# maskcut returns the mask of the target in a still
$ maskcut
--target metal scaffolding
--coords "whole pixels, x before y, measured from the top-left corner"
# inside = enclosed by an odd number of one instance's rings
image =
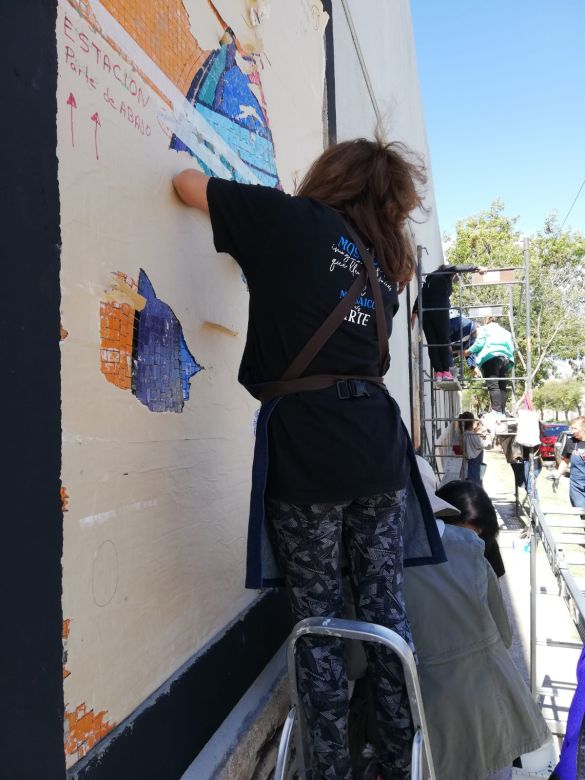
[[[448,426],[459,419],[458,411],[461,405],[460,392],[477,382],[484,383],[486,379],[466,377],[464,369],[464,339],[462,315],[472,319],[488,315],[501,316],[506,312],[510,331],[515,342],[517,330],[515,310],[524,298],[525,305],[526,331],[526,362],[524,375],[517,376],[515,361],[511,375],[506,378],[512,390],[512,399],[516,400],[518,383],[524,383],[525,391],[530,398],[532,389],[532,376],[530,326],[529,244],[524,239],[524,266],[469,271],[457,276],[457,303],[450,302],[449,311],[457,310],[460,320],[459,340],[432,344],[425,342],[424,329],[424,311],[445,311],[445,308],[423,308],[422,297],[424,280],[431,273],[438,274],[442,271],[426,272],[422,270],[423,246],[417,246],[418,320],[419,359],[418,364],[418,390],[420,437],[420,452],[430,462],[440,478],[444,473],[444,459],[460,457],[451,452],[451,444],[439,443]],[[421,347],[441,347],[449,346],[454,356],[454,365],[457,375],[454,382],[437,380],[431,367],[430,373],[426,371]],[[490,304],[480,300],[464,303],[464,289],[484,290],[496,285],[508,287],[507,300]],[[440,404],[439,399],[445,400],[444,393],[458,393],[457,400]],[[514,289],[517,285],[522,287],[518,305],[514,300]],[[443,414],[439,412],[440,405],[448,405],[447,413]],[[471,273],[471,281],[462,280],[462,274],[467,279]]]
[[[516,399],[517,382],[524,382],[524,391],[528,399],[532,398],[531,301],[529,274],[529,240],[525,237],[523,246],[524,262],[522,267],[508,267],[474,272],[469,283],[458,278],[458,305],[448,307],[457,309],[460,318],[465,311],[469,318],[489,315],[502,316],[506,309],[510,331],[515,343],[517,331],[513,290],[515,286],[522,286],[524,294],[519,296],[519,306],[524,297],[526,341],[525,376],[515,375],[515,361],[512,375],[507,378]],[[536,556],[538,540],[542,541],[551,566],[574,620],[582,631],[584,627],[585,603],[550,529],[549,513],[543,513],[535,497],[534,460],[534,449],[530,448],[529,460],[530,478],[530,490],[528,496],[528,526],[530,549],[530,674],[531,689],[535,698],[539,692],[536,682]],[[484,378],[465,378],[462,323],[460,319],[460,338],[457,351],[460,363],[458,381],[446,384],[434,378],[432,368],[430,375],[425,371],[423,357],[419,351],[419,406],[421,454],[430,461],[439,477],[445,472],[440,466],[445,458],[460,457],[450,452],[437,452],[442,449],[451,450],[451,444],[440,444],[438,440],[450,424],[459,420],[459,415],[437,416],[438,392],[443,391],[460,393],[469,383],[484,382]],[[464,304],[463,291],[467,288],[486,288],[494,285],[505,285],[508,289],[507,300],[492,305],[479,301]],[[422,271],[422,246],[417,248],[418,312],[419,346],[448,346],[428,344],[424,341],[422,295],[423,279],[428,275]],[[517,421],[511,415],[500,422],[504,428],[498,435],[512,437],[516,434]],[[427,388],[430,388],[430,416],[427,415]],[[516,486],[516,508],[519,513],[518,490]],[[430,438],[427,432],[430,424]]]

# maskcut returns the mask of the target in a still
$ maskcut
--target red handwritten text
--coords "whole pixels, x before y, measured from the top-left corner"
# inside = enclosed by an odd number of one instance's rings
[[[114,98],[110,93],[108,88],[103,94],[103,98],[108,105],[122,116],[143,136],[149,137],[151,134],[151,127],[146,121],[127,104],[123,100],[118,104]]]
[[[87,65],[84,66],[80,64],[76,58],[74,49],[67,45],[65,47],[65,63],[76,73],[85,80],[88,86],[93,89],[97,89],[97,83],[95,79],[91,74]]]
[[[132,74],[122,62],[116,60],[93,41],[86,33],[76,30],[70,18],[64,15],[63,33],[66,39],[76,46],[76,51],[67,43],[66,48],[66,61],[73,67],[74,62],[77,67],[82,68],[76,58],[77,54],[82,61],[86,57],[90,63],[103,72],[112,76],[123,86],[136,101],[139,106],[146,107],[150,100],[150,95],[145,93]],[[89,85],[94,88],[97,84],[93,83]],[[85,68],[87,74],[87,64]]]
[[[96,112],[90,117],[90,121],[93,121],[95,125],[94,136],[95,150],[96,160],[99,160],[98,145],[97,137],[98,135],[98,126],[101,127],[101,123],[100,121],[98,112]]]
[[[73,110],[77,108],[77,104],[74,96],[72,92],[70,92],[67,103],[70,107],[70,124],[71,140],[72,146],[75,146],[74,137],[74,129],[73,114]]]

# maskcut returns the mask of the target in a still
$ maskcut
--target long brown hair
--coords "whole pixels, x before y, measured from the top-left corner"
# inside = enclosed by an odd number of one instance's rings
[[[408,216],[417,206],[422,208],[422,196],[418,188],[427,182],[423,165],[410,159],[414,155],[400,142],[386,142],[379,136],[374,140],[360,138],[332,145],[315,160],[297,189],[297,195],[316,199],[343,213],[355,227],[365,241],[369,242],[387,278],[397,283],[400,290],[413,278],[416,265],[415,248],[406,230],[405,223]]]

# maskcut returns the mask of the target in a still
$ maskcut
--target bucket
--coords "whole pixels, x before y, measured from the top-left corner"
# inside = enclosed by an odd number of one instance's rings
[[[512,544],[514,550],[526,553],[530,552],[530,538],[525,538],[515,537]]]

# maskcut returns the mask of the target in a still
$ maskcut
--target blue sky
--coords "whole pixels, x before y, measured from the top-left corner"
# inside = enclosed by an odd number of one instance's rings
[[[585,176],[585,0],[411,0],[418,66],[441,232],[454,233],[455,221],[485,209],[498,196],[504,201],[507,215],[520,216],[519,229],[528,234],[542,229],[546,214],[556,208],[562,222]],[[565,225],[585,233],[585,186]]]

